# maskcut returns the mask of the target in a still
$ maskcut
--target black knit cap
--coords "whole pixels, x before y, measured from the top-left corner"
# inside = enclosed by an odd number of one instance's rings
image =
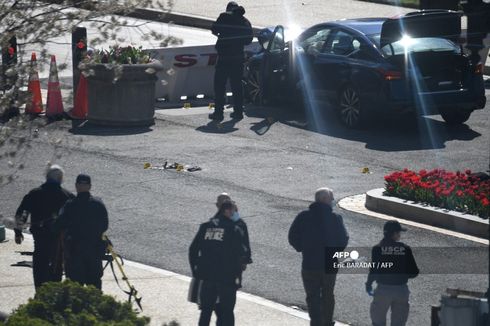
[[[236,1],[231,1],[227,4],[226,11],[229,12],[233,10],[238,8],[239,6]]]
[[[86,184],[90,185],[91,183],[91,177],[89,175],[85,174],[79,174],[76,179],[76,183],[79,184]]]

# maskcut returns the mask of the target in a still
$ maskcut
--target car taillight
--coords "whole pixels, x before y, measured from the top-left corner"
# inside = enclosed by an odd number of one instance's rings
[[[384,79],[387,80],[391,81],[392,80],[398,80],[402,79],[402,74],[400,71],[390,70],[379,69],[380,73],[382,74]]]
[[[478,63],[475,67],[474,73],[478,75],[482,75],[484,72],[484,66],[481,62],[479,65]]]

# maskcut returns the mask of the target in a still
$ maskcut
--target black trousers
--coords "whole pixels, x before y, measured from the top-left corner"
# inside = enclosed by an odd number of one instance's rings
[[[62,270],[61,265],[62,261],[61,248],[61,243],[60,238],[52,234],[49,230],[41,229],[34,230],[31,230],[33,235],[34,241],[33,264],[33,274],[34,284],[36,289],[46,282],[60,282],[62,278]]]
[[[235,112],[243,112],[243,87],[242,83],[244,58],[242,54],[237,56],[218,56],[215,72],[214,81],[215,103],[215,112],[223,112],[225,103],[226,87],[227,82],[229,79],[233,97],[233,106]]]
[[[302,273],[303,282],[306,294],[306,299],[311,326],[332,326],[335,324],[333,320],[333,315],[335,303],[334,293],[334,289],[336,278],[336,273],[330,273],[328,274],[323,271],[313,271],[303,270]]]
[[[236,295],[237,289],[235,285],[222,284],[214,282],[204,281],[202,284],[199,295],[199,304],[201,311],[198,326],[209,326],[213,311],[215,311],[217,316],[217,326],[234,326],[234,314],[233,312],[236,301]]]
[[[71,280],[79,283],[83,285],[92,285],[99,289],[102,289],[102,283],[103,269],[101,256],[99,252],[89,253],[91,252],[70,252],[65,259],[65,269],[66,277]]]

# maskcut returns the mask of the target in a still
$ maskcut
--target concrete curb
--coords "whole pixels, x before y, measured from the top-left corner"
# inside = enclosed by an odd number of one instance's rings
[[[486,239],[488,237],[489,221],[476,216],[442,209],[420,204],[410,201],[394,197],[383,196],[384,188],[379,188],[367,192],[365,206],[370,210],[381,213],[391,215],[409,220],[466,234]]]
[[[186,14],[174,12],[166,12],[158,10],[152,9],[138,8],[133,11],[126,13],[119,13],[119,15],[134,18],[164,23],[169,23],[177,25],[197,28],[209,30],[214,22],[216,20],[209,18],[190,14]],[[263,27],[254,26],[253,28],[255,35]]]

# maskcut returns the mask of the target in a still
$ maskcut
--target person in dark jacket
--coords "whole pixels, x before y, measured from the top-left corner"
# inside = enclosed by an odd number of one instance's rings
[[[215,112],[209,115],[209,119],[220,121],[224,120],[223,113],[225,102],[226,84],[229,79],[233,95],[233,104],[234,111],[231,115],[232,119],[243,120],[243,89],[242,82],[244,58],[244,46],[250,44],[253,39],[253,31],[250,22],[244,17],[245,9],[232,0],[227,6],[226,12],[220,14],[217,20],[213,24],[211,29],[212,33],[218,37],[215,47],[217,51],[218,55],[215,71],[214,81],[215,103]]]
[[[63,179],[63,171],[61,167],[57,165],[53,165],[48,168],[46,175],[46,182],[39,187],[30,191],[23,199],[15,214],[16,225],[14,229],[15,235],[15,242],[20,245],[24,238],[22,233],[22,229],[30,214],[30,231],[33,236],[34,242],[33,265],[33,272],[34,284],[36,289],[46,282],[55,281],[61,281],[62,277],[62,271],[61,264],[62,262],[61,239],[51,232],[51,227],[59,211],[68,199],[73,198],[73,194],[61,187]]]
[[[411,248],[400,241],[401,235],[406,229],[402,227],[398,221],[393,220],[385,222],[384,229],[384,237],[381,242],[372,248],[372,258],[373,266],[370,270],[366,284],[366,290],[369,295],[374,297],[371,305],[370,312],[373,326],[385,326],[387,312],[391,307],[391,326],[404,326],[407,322],[409,311],[409,290],[407,284],[408,280],[419,275],[419,270],[415,261]],[[373,293],[372,283],[376,281],[377,287]]]
[[[233,201],[228,193],[221,193],[217,198],[216,206],[220,211],[221,205],[225,202],[232,202],[234,205],[234,211],[233,215],[231,219],[239,228],[239,233],[241,234],[243,243],[242,245],[245,252],[246,258],[246,264],[250,264],[253,262],[252,259],[251,249],[248,230],[248,227],[245,221],[241,217],[238,210],[238,207],[234,201]]]
[[[56,220],[53,226],[55,232],[64,232],[64,249],[65,257],[64,264],[66,277],[83,285],[92,285],[99,289],[103,286],[101,279],[103,275],[102,259],[104,255],[106,246],[102,238],[103,233],[108,229],[108,214],[105,206],[101,200],[92,196],[90,192],[91,188],[91,177],[85,174],[81,174],[77,176],[76,183],[77,196],[67,202],[60,212],[60,216]]]
[[[243,266],[246,260],[246,256],[242,246],[242,240],[238,228],[231,219],[235,210],[232,202],[224,202],[216,216],[209,221],[201,225],[189,249],[189,259],[193,277],[199,281],[197,299],[201,312],[199,320],[199,326],[205,326],[209,325],[212,313],[218,303],[220,308],[217,314],[217,326],[234,326],[234,316],[233,312],[236,301],[236,292],[241,285],[240,280]]]
[[[344,250],[347,245],[349,237],[346,230],[341,216],[333,213],[334,199],[333,192],[328,188],[319,188],[315,195],[315,202],[310,205],[309,210],[301,212],[295,219],[289,230],[289,242],[293,248],[302,253],[302,277],[306,295],[306,301],[310,318],[310,326],[317,326],[334,325],[333,315],[335,302],[334,289],[337,271],[333,266],[337,259],[333,257],[335,252]]]

